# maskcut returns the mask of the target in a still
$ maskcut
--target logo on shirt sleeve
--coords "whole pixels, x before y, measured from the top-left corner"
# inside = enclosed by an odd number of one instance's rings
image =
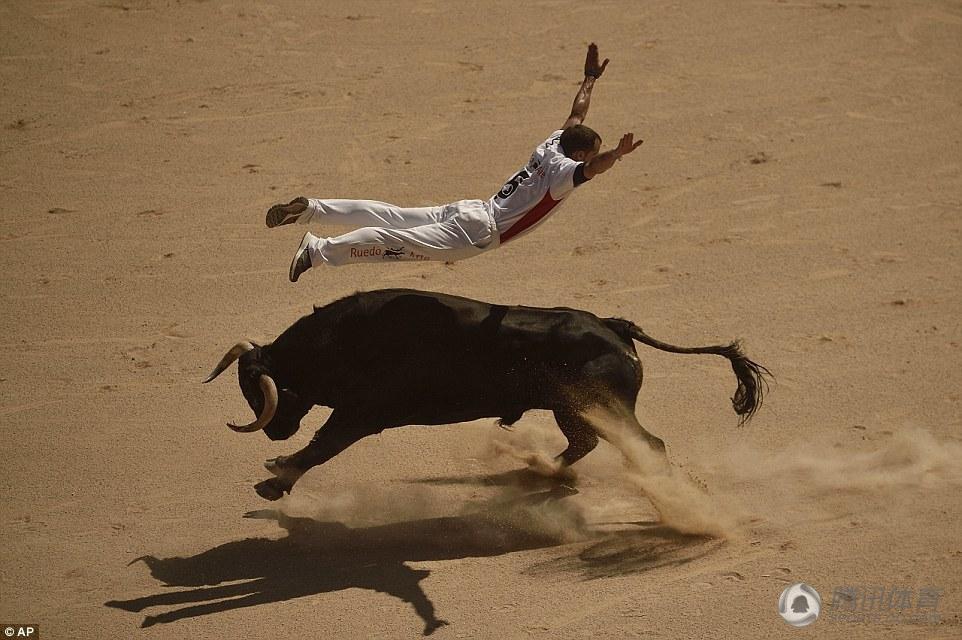
[[[503,185],[496,198],[501,200],[509,198],[517,189],[519,185],[531,175],[526,167],[516,174]]]

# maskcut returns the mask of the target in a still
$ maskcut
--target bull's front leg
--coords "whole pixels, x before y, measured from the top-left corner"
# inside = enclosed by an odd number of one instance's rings
[[[255,485],[255,491],[263,498],[270,500],[277,500],[290,491],[299,478],[310,469],[331,459],[362,438],[378,431],[358,428],[356,421],[348,422],[333,413],[323,427],[317,431],[308,445],[299,451],[289,456],[280,456],[266,461],[264,465],[275,477],[261,482]]]

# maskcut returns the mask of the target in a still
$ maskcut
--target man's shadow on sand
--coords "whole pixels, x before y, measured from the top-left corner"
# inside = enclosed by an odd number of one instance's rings
[[[146,555],[131,562],[144,561],[154,577],[168,586],[193,588],[131,599],[107,601],[104,605],[137,613],[149,607],[169,607],[168,611],[144,617],[142,627],[231,610],[353,588],[367,589],[391,595],[411,604],[424,623],[424,636],[449,623],[436,616],[435,607],[419,583],[431,572],[412,568],[404,563],[490,556],[563,544],[558,535],[521,528],[513,518],[504,519],[484,511],[461,516],[430,518],[355,529],[338,522],[320,522],[309,518],[291,517],[270,509],[248,513],[245,517],[274,519],[289,534],[282,539],[254,538],[229,542],[190,557],[158,558]],[[522,509],[561,499],[577,492],[568,487],[557,487],[525,494],[500,504],[498,514],[506,508]],[[705,539],[670,533],[675,548],[666,551],[668,557],[688,547],[684,563],[708,552],[697,550]],[[630,567],[634,571],[677,561],[665,556],[657,563]],[[638,532],[662,538],[666,535],[660,526]],[[623,557],[613,557],[614,562],[622,563]]]

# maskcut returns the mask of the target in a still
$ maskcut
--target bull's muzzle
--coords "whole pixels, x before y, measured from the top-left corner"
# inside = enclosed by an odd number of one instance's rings
[[[259,385],[263,396],[264,406],[260,414],[255,421],[245,425],[237,425],[233,423],[227,423],[228,427],[237,432],[253,432],[261,430],[273,419],[279,403],[276,385],[269,375],[261,375],[259,379]],[[213,380],[243,354],[254,349],[254,345],[247,341],[241,341],[236,344],[225,354],[217,365],[203,382],[208,383]]]

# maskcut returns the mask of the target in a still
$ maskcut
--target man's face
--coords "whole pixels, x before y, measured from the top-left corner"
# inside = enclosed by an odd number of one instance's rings
[[[579,162],[589,162],[597,156],[600,151],[601,145],[601,141],[599,137],[595,142],[593,149],[589,151],[580,150],[573,153],[571,158]]]

